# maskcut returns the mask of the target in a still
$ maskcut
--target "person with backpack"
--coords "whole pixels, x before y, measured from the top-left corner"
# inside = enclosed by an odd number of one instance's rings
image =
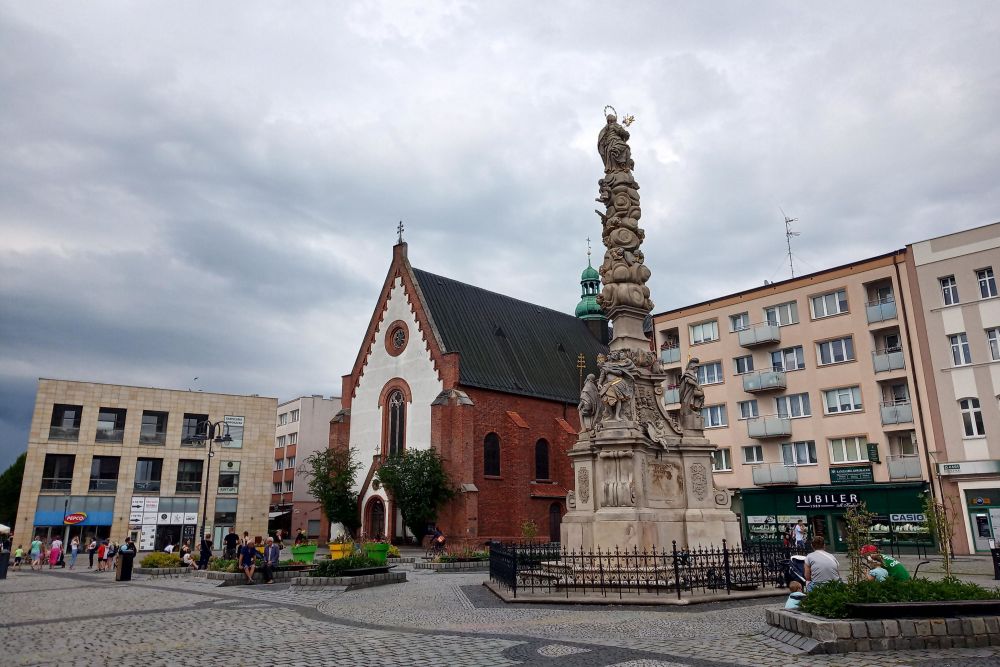
[[[212,557],[213,542],[211,538],[211,534],[206,532],[200,544],[199,557],[199,570],[207,570],[210,558]]]

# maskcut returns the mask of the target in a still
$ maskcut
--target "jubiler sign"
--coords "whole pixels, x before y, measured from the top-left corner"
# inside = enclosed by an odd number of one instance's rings
[[[861,501],[859,494],[847,492],[845,493],[796,494],[796,509],[845,508],[857,504]]]

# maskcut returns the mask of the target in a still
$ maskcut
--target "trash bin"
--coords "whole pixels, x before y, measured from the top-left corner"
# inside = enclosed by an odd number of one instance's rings
[[[0,580],[6,579],[11,555],[9,551],[0,551]]]
[[[120,552],[116,558],[115,581],[130,581],[132,577],[133,563],[135,552],[131,551]]]
[[[993,548],[990,550],[994,569],[994,580],[1000,580],[1000,548]]]

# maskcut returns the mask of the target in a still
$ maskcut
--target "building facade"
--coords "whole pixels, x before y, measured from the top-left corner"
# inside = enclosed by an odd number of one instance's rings
[[[29,534],[44,538],[109,537],[119,542],[130,534],[142,550],[154,550],[183,539],[195,540],[208,508],[206,527],[219,541],[231,526],[263,537],[267,528],[276,399],[269,398],[114,385],[64,380],[40,379],[32,421],[15,533],[28,539]],[[216,423],[211,449],[203,440],[211,423]]]
[[[703,387],[705,435],[719,447],[713,467],[716,485],[730,489],[747,538],[779,538],[800,519],[808,523],[811,534],[824,536],[837,549],[845,548],[844,510],[861,499],[879,515],[874,530],[877,541],[909,545],[930,540],[922,513],[930,466],[923,416],[929,406],[916,381],[923,368],[913,330],[913,304],[909,302],[910,278],[905,268],[906,250],[899,251],[654,315],[654,337],[663,365],[674,374],[664,393],[667,404],[679,408],[677,386],[684,368],[692,364]]]
[[[958,519],[952,545],[956,553],[988,552],[991,542],[1000,541],[1000,379],[1000,306],[995,271],[1000,271],[1000,222],[908,245],[906,268],[912,282],[924,358],[924,380],[934,404],[930,420],[935,446],[933,453],[941,494]]]
[[[329,536],[329,523],[323,519],[320,505],[310,493],[308,487],[308,478],[302,474],[304,461],[312,454],[328,448],[330,423],[341,407],[340,397],[324,398],[321,394],[301,397],[279,404],[277,408],[271,495],[270,526],[272,530],[279,528],[292,535],[301,527],[310,538],[325,541]]]

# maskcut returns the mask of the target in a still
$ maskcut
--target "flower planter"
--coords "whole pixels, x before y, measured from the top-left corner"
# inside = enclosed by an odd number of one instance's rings
[[[378,564],[385,564],[389,547],[389,544],[385,543],[366,543],[364,547],[366,555],[374,562]]]
[[[317,549],[317,545],[302,545],[298,546],[294,546],[290,549],[294,560],[304,561],[308,563],[313,561]]]
[[[351,555],[353,551],[353,543],[329,543],[328,545],[330,552],[330,559],[335,560],[345,558]]]

